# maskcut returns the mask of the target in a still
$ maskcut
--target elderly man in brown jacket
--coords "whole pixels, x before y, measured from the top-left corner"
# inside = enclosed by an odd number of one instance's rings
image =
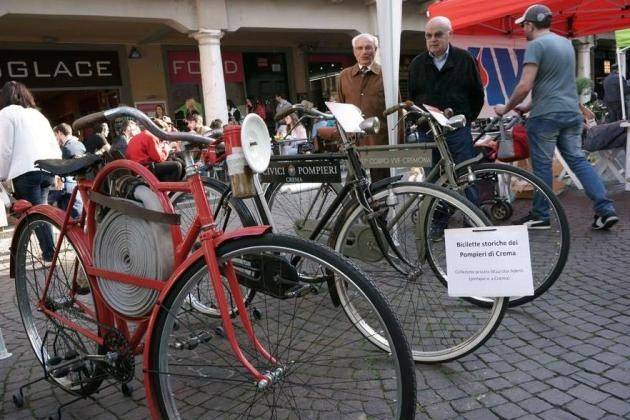
[[[385,101],[381,67],[378,63],[374,62],[378,45],[378,39],[370,34],[364,33],[352,38],[353,53],[358,63],[345,69],[340,73],[338,81],[338,94],[339,102],[353,104],[359,108],[366,118],[378,116],[381,123],[381,129],[379,134],[365,137],[360,145],[388,145],[388,128],[382,114],[386,107]],[[370,169],[373,182],[389,176],[389,169]]]

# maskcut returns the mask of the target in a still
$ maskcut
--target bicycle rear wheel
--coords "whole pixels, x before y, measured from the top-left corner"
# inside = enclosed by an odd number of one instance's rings
[[[437,235],[450,228],[486,226],[490,223],[482,212],[460,196],[444,188],[422,183],[401,183],[391,184],[373,193],[370,205],[376,212],[376,216],[370,216],[355,200],[344,212],[331,236],[331,243],[335,250],[350,258],[371,277],[379,289],[390,301],[404,328],[416,362],[429,363],[443,362],[457,359],[473,351],[484,343],[498,327],[507,307],[508,298],[492,298],[488,308],[472,304],[463,299],[449,296],[439,274],[432,271],[427,257],[439,248],[444,254],[444,242],[441,236],[430,240],[431,228],[438,224],[441,230],[432,234]],[[337,283],[337,290],[342,307],[352,313],[354,303],[353,296],[346,291],[342,284]],[[434,204],[445,212],[439,219],[435,213],[429,213]],[[375,232],[369,222],[376,219],[384,227]],[[384,241],[387,235],[391,236],[383,252],[377,237]]]
[[[256,294],[250,306],[251,318],[256,337],[275,359],[275,364],[259,354],[247,337],[239,317],[233,319],[238,341],[246,356],[260,372],[281,372],[269,387],[258,387],[250,374],[235,358],[228,341],[216,333],[222,322],[187,309],[186,300],[191,290],[201,287],[211,288],[206,263],[201,259],[185,273],[166,297],[160,309],[151,338],[151,391],[164,418],[315,418],[380,418],[413,419],[415,407],[415,374],[410,351],[399,323],[382,295],[360,271],[336,254],[314,243],[287,236],[268,234],[262,237],[237,239],[223,245],[216,251],[220,264],[230,261],[234,264],[240,282],[257,282]],[[355,295],[355,317],[351,318],[331,301],[326,285],[331,277],[343,282]],[[358,324],[373,326],[373,333],[391,350],[386,353],[366,339]],[[299,261],[297,268],[289,262],[297,257]],[[280,276],[280,282],[270,282]]]
[[[15,284],[18,307],[27,337],[38,360],[50,374],[51,380],[68,392],[79,395],[88,395],[96,391],[104,378],[104,371],[96,364],[89,361],[80,361],[82,356],[99,354],[99,345],[80,333],[63,325],[40,310],[40,300],[42,299],[50,262],[44,261],[41,243],[50,239],[56,245],[61,229],[56,222],[43,214],[26,215],[27,219],[18,232],[17,246],[12,255],[15,260]],[[46,298],[43,303],[47,309],[98,336],[99,326],[93,296],[84,268],[73,243],[68,237],[64,237]]]
[[[265,195],[275,224],[280,233],[287,233],[308,239],[318,223],[337,196],[340,189],[340,185],[325,183],[277,183],[269,186]],[[326,243],[331,225],[320,234],[320,243]]]
[[[494,226],[518,224],[518,220],[528,215],[532,208],[534,194],[549,207],[549,226],[542,228],[528,229],[534,288],[534,296],[511,297],[509,307],[518,306],[536,299],[551,287],[561,274],[567,261],[570,245],[569,223],[561,203],[553,191],[538,177],[520,168],[505,164],[485,163],[470,166],[474,175],[474,183],[480,195],[479,205],[491,218]],[[437,253],[431,255],[430,261],[437,272],[444,274],[445,258]],[[466,168],[462,168],[458,181],[461,186],[470,186],[471,182]],[[471,300],[481,305],[490,305],[486,299],[477,298]]]
[[[215,221],[220,229],[227,231],[249,226],[255,226],[256,222],[253,216],[243,201],[235,198],[229,192],[229,187],[225,184],[215,179],[204,177],[202,179],[206,196],[211,209],[214,213],[215,217]],[[192,194],[181,192],[176,192],[169,198],[172,204],[175,212],[181,216],[180,225],[183,236],[188,232],[196,214],[196,208]],[[223,201],[220,200],[225,197]]]

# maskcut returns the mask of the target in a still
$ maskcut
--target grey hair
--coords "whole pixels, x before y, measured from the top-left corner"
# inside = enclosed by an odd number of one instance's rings
[[[352,47],[355,48],[356,44],[357,43],[359,39],[364,38],[368,39],[371,43],[372,42],[376,49],[378,49],[379,44],[378,42],[378,38],[371,34],[367,33],[361,33],[353,38],[351,42],[352,43]]]
[[[427,22],[427,26],[430,23],[436,23],[445,26],[451,32],[453,31],[452,26],[451,20],[448,18],[444,16],[437,16],[432,18]]]

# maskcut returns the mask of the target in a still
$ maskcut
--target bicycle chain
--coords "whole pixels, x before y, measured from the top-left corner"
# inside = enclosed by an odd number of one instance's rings
[[[105,371],[115,379],[121,382],[126,383],[132,380],[135,372],[135,358],[131,353],[129,343],[118,329],[97,321],[91,317],[86,316],[84,312],[72,306],[64,309],[76,318],[89,322],[102,329],[106,330],[103,336],[103,347],[105,352],[114,352],[119,355],[113,362],[95,362],[102,364]],[[68,328],[60,324],[52,317],[47,317],[57,328],[57,330],[66,330]],[[74,341],[71,337],[67,337],[72,341]],[[76,347],[80,347],[75,344]]]

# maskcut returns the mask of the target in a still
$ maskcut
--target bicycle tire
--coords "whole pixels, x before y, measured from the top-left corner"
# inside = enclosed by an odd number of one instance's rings
[[[26,335],[39,363],[49,372],[49,378],[67,392],[75,395],[86,396],[96,392],[106,375],[99,364],[91,362],[79,363],[78,357],[83,354],[101,354],[102,350],[96,342],[91,341],[72,329],[57,325],[55,321],[36,309],[49,268],[45,267],[39,246],[38,234],[49,228],[52,235],[58,235],[61,229],[56,222],[43,214],[31,213],[17,232],[17,245],[12,256],[15,262],[15,288],[18,307]],[[101,330],[90,285],[82,263],[74,245],[68,236],[65,236],[56,263],[54,276],[49,287],[47,303],[48,307],[97,335]],[[49,362],[52,358],[61,357],[62,363],[72,351],[76,351],[76,371],[70,370],[65,376],[55,377],[62,369],[56,370],[55,365]],[[85,314],[87,307],[94,314],[90,322]],[[77,293],[78,286],[82,287],[81,294]],[[29,265],[32,270],[29,276]],[[52,241],[56,244],[55,236]]]
[[[535,175],[523,169],[510,165],[498,163],[479,163],[470,165],[478,185],[488,178],[493,178],[498,174],[508,174],[503,182],[509,190],[509,195],[514,197],[514,204],[519,200],[524,201],[517,206],[511,205],[509,216],[501,223],[508,224],[526,214],[525,210],[531,208],[529,194],[518,193],[512,191],[512,185],[518,186],[521,191],[526,191],[537,189],[548,202],[550,209],[550,230],[529,230],[530,246],[530,252],[532,259],[532,270],[534,277],[534,294],[530,296],[511,297],[509,307],[516,307],[532,301],[542,295],[554,284],[561,274],[567,261],[570,248],[570,232],[568,220],[562,204],[553,191],[544,181]],[[468,183],[468,168],[461,168],[458,173],[458,180],[464,183]],[[555,258],[548,265],[544,274],[540,273],[537,267],[542,267],[544,262],[550,258]],[[487,305],[485,299],[470,299],[480,305]],[[447,182],[445,178],[441,178],[437,183],[444,186]],[[550,248],[559,241],[559,247]],[[499,224],[499,220],[495,220],[495,225]],[[483,201],[479,204],[483,205]]]
[[[463,299],[449,297],[446,289],[433,272],[423,269],[426,263],[422,247],[429,233],[426,228],[432,225],[419,223],[420,218],[414,216],[414,212],[420,212],[427,200],[436,200],[460,210],[461,214],[453,213],[448,223],[455,224],[460,221],[468,220],[473,226],[486,226],[490,224],[486,216],[469,201],[449,190],[432,184],[404,182],[398,182],[379,188],[372,193],[371,205],[377,208],[389,200],[393,203],[386,206],[388,212],[381,215],[388,223],[387,229],[395,237],[397,249],[412,263],[402,272],[397,271],[383,254],[376,242],[374,231],[366,224],[365,210],[354,200],[347,205],[331,234],[331,247],[345,256],[355,258],[394,306],[395,311],[402,324],[411,346],[414,360],[420,363],[435,363],[451,361],[469,354],[488,340],[501,323],[509,298],[493,298],[491,307],[487,308],[472,304]],[[338,283],[336,290],[344,308],[353,309],[342,289]],[[416,200],[419,204],[414,208]]]
[[[232,196],[230,187],[217,179],[206,177],[201,177],[205,192],[210,208],[215,214],[215,222],[219,228],[224,231],[257,225],[255,218],[243,201]],[[196,207],[192,196],[188,193],[176,192],[169,198],[176,213],[181,215],[181,222],[182,236],[187,233],[195,215]],[[219,316],[213,295],[204,295],[198,291],[189,297],[189,304],[196,310],[212,316]],[[242,289],[246,305],[252,300],[254,291]],[[217,210],[219,202],[223,196],[227,198],[222,206]],[[234,316],[238,313],[235,305],[231,310]]]
[[[357,329],[343,311],[332,303],[327,293],[309,293],[299,297],[279,300],[258,290],[254,304],[266,304],[258,318],[252,321],[257,338],[280,361],[284,362],[284,375],[269,389],[258,392],[252,377],[234,358],[227,341],[214,335],[208,344],[202,343],[192,352],[174,350],[173,342],[189,336],[191,330],[200,336],[205,332],[198,330],[197,324],[211,329],[206,320],[197,321],[181,309],[189,289],[196,287],[197,282],[208,283],[206,261],[200,260],[186,272],[164,299],[152,331],[150,355],[151,361],[150,378],[151,390],[163,418],[176,418],[184,409],[189,417],[227,418],[233,415],[245,418],[261,418],[296,417],[296,412],[307,411],[302,418],[321,418],[325,416],[356,418],[358,414],[379,418],[413,419],[415,410],[415,373],[410,351],[401,327],[384,297],[355,266],[321,245],[285,235],[267,234],[261,237],[241,238],[224,244],[216,250],[219,261],[246,261],[254,255],[299,255],[304,263],[300,276],[314,263],[322,273],[333,272],[365,297],[365,305],[383,329],[382,333],[391,347],[391,353],[384,352],[372,345]],[[247,357],[260,371],[271,370],[280,363],[273,364],[258,355],[246,338],[237,317],[234,321],[240,345]],[[195,370],[202,378],[191,379]],[[198,389],[197,381],[202,381],[203,390]],[[172,329],[176,318],[179,330]],[[182,366],[187,360],[195,366]],[[187,408],[185,398],[193,400]],[[180,380],[180,368],[184,373]],[[326,286],[323,281],[317,286]]]

